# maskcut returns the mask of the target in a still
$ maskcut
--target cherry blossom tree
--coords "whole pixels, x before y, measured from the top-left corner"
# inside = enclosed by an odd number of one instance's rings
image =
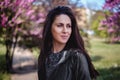
[[[110,12],[106,12],[105,15],[105,19],[101,21],[101,27],[100,25],[99,30],[106,30],[108,34],[109,38],[109,42],[111,42],[111,43],[120,41],[120,0],[106,0],[106,2],[103,7],[103,8],[105,11],[109,11]]]
[[[0,3],[0,26],[1,36],[4,38],[6,47],[6,61],[7,69],[8,71],[12,70],[12,59],[14,52],[16,46],[19,41],[19,40],[23,40],[24,41],[23,39],[26,39],[21,37],[22,36],[26,36],[24,37],[29,36],[30,38],[30,36],[34,37],[34,36],[38,39],[42,38],[41,37],[41,32],[42,28],[41,30],[42,23],[43,23],[45,19],[45,15],[44,10],[41,10],[41,7],[39,7],[35,5],[32,4],[36,1],[34,0],[2,0]]]

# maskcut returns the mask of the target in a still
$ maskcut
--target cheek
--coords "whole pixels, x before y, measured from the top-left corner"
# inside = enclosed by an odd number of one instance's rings
[[[54,27],[56,26],[52,27],[51,31],[53,38],[57,37],[57,36],[59,33],[59,29],[58,29]]]
[[[57,26],[53,26],[51,30],[52,34],[53,35],[60,34],[62,30],[61,29],[56,27]]]

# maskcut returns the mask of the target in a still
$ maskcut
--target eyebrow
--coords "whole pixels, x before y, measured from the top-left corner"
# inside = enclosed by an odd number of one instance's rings
[[[64,26],[64,24],[60,22],[58,23],[54,23],[57,24],[63,24]],[[71,27],[71,23],[68,23],[67,23],[67,26],[69,24]]]

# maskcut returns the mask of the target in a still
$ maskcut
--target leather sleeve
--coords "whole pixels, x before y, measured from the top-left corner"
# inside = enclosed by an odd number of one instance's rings
[[[91,80],[89,71],[88,66],[88,64],[85,56],[81,53],[77,52],[76,55],[76,63],[75,61],[76,65],[75,63],[76,67],[75,65],[76,69],[75,72],[76,80]]]

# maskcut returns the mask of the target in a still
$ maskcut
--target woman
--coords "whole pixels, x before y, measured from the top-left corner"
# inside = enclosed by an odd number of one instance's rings
[[[98,73],[94,68],[91,62],[90,58],[85,49],[84,44],[84,43],[80,34],[79,33],[79,32],[75,17],[73,14],[71,9],[67,7],[63,6],[58,6],[50,11],[47,16],[44,27],[43,32],[43,45],[38,61],[38,74],[39,80],[90,80],[97,77]]]

